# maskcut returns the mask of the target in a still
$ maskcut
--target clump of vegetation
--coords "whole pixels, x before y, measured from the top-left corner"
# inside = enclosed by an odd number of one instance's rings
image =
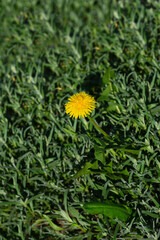
[[[28,1],[22,1],[0,0],[0,33],[0,171],[0,239],[5,240],[38,240],[68,239],[72,240],[113,239],[151,239],[156,240],[160,238],[160,203],[159,199],[160,191],[160,160],[159,156],[160,136],[160,80],[159,67],[160,55],[159,44],[160,6],[159,1],[122,0],[80,1],[52,0],[40,1],[36,0]],[[81,117],[75,119],[66,114],[65,106],[71,96],[84,91],[89,96],[93,96],[97,103],[81,116],[74,108],[75,117]],[[87,118],[88,113],[92,114]]]

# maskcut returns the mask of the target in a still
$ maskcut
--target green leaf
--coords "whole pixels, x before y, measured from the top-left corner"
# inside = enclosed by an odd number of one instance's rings
[[[133,149],[119,148],[119,150],[123,151],[121,152],[126,152],[134,155],[138,155],[141,150],[142,149],[137,150]]]
[[[109,84],[112,77],[113,79],[115,74],[115,73],[113,69],[109,67],[110,68],[106,69],[106,71],[104,75],[102,80],[104,84]]]
[[[84,210],[90,214],[94,215],[97,214],[103,214],[108,217],[112,219],[117,218],[122,221],[126,221],[131,214],[132,212],[132,210],[125,205],[117,204],[111,202],[111,201],[108,200],[104,203],[97,202],[93,202],[85,203],[83,206]]]
[[[110,93],[112,89],[111,90],[111,85],[108,85],[105,90],[101,93],[101,96],[96,100],[101,101],[108,100],[109,94]]]
[[[146,215],[151,217],[152,218],[159,218],[160,216],[159,214],[154,213],[147,211],[142,210],[142,213]]]
[[[91,169],[90,171],[91,167],[93,169],[98,169],[99,168],[98,165],[98,161],[96,161],[93,163],[88,162],[84,165],[86,166],[83,168],[71,178],[66,182],[68,182],[73,179],[78,178],[81,176],[85,175],[86,174],[92,173]]]
[[[129,176],[129,173],[126,167],[125,169],[119,172],[121,174],[127,176]]]
[[[51,219],[50,220],[49,216],[45,215],[43,215],[44,219],[47,220],[47,221],[52,228],[57,231],[60,231],[64,229],[60,227],[53,223]]]
[[[101,161],[104,165],[105,162],[105,154],[104,156],[105,151],[104,147],[98,146],[99,145],[94,145],[95,152],[94,153],[96,159]]]
[[[61,211],[59,213],[63,218],[67,220],[67,221],[72,223],[73,222],[71,218],[70,217],[67,212],[61,209]]]
[[[65,128],[63,128],[63,130],[64,132],[73,136],[74,136],[78,135],[74,132],[72,131],[74,130],[69,130]]]
[[[101,96],[96,100],[101,101],[108,100],[109,95],[110,93],[113,89],[111,81],[110,82],[111,78],[115,77],[114,76],[114,71],[110,68],[108,68],[105,73],[102,80],[104,84],[108,85],[107,86],[105,90],[101,93]]]
[[[117,102],[112,101],[110,102],[108,102],[109,107],[108,105],[107,110],[107,112],[111,112],[116,111],[117,113],[121,113],[122,108],[123,110],[123,106],[120,106],[122,105],[115,103]]]
[[[109,173],[114,173],[113,169],[112,168],[112,161],[104,167],[105,171]]]
[[[160,113],[160,106],[158,106],[156,107],[152,109],[151,108],[151,113],[154,115],[158,113],[159,111]]]

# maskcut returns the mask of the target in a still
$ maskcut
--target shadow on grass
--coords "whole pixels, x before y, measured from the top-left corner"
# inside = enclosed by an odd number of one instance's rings
[[[83,90],[84,88],[87,92],[91,92],[91,93],[96,90],[96,93],[98,89],[99,91],[103,84],[102,82],[102,79],[99,72],[91,72],[84,80],[84,81],[81,86]]]

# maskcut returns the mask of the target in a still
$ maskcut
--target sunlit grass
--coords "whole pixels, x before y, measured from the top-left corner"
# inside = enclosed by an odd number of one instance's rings
[[[0,239],[4,240],[13,239],[23,240],[84,239],[152,239],[156,240],[160,238],[159,226],[160,222],[159,210],[160,180],[159,148],[160,144],[160,125],[159,121],[160,111],[159,38],[160,8],[159,1],[128,1],[115,1],[103,0],[98,2],[93,0],[85,1],[55,1],[51,0],[43,1],[19,1],[1,0],[0,5],[0,33],[0,144]],[[88,118],[72,119],[65,113],[65,106],[70,96],[83,91],[95,98],[97,108],[91,113],[91,117],[106,134],[107,138],[97,131]],[[125,221],[108,217],[108,213],[102,214],[91,214],[84,209],[84,203],[97,202],[104,203],[108,201],[132,210],[130,217]]]

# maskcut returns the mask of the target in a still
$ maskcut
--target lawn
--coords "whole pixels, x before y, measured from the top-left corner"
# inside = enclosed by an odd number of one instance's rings
[[[62,240],[136,240],[141,239],[160,240],[160,89],[160,1],[142,0],[90,0],[86,1],[72,0],[48,0],[44,1],[36,0],[0,0],[0,141],[0,240]],[[95,98],[96,106],[88,117],[72,118],[66,112],[65,105],[71,96],[83,92]]]

